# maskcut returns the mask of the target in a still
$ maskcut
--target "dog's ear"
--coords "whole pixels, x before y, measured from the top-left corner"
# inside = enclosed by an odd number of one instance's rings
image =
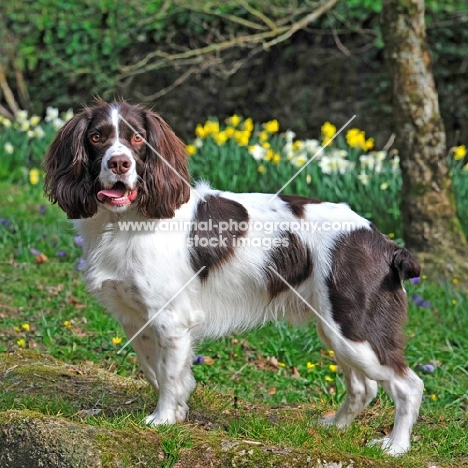
[[[187,165],[187,155],[184,144],[158,114],[150,111],[145,111],[147,138],[147,145],[143,171],[141,175],[142,181],[139,202],[140,213],[145,217],[159,219],[173,217],[176,209],[189,200],[190,194],[189,175]]]
[[[95,195],[95,189],[91,171],[91,164],[87,150],[87,143],[84,138],[91,116],[90,110],[85,110],[67,123],[61,128],[49,148],[43,163],[45,172],[44,190],[46,194],[53,203],[58,203],[70,219],[90,218],[97,212],[97,203]]]

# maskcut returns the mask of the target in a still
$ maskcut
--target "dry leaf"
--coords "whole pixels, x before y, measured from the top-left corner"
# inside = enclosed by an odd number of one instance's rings
[[[46,262],[48,259],[46,255],[42,253],[38,254],[35,259],[37,264],[41,264]]]
[[[268,390],[268,394],[272,395],[276,394],[276,389],[277,388],[273,387]]]

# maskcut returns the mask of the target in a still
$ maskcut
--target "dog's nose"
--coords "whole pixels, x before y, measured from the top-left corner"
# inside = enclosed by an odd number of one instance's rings
[[[131,167],[131,162],[130,158],[126,155],[115,155],[110,158],[107,164],[109,169],[115,174],[120,175],[127,173]]]

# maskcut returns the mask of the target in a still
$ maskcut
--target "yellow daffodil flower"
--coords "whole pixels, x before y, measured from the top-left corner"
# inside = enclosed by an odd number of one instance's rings
[[[196,153],[196,149],[195,145],[193,145],[189,144],[191,145],[186,145],[186,152],[191,156],[192,156]]]
[[[467,154],[467,150],[465,145],[461,145],[456,147],[453,153],[454,157],[455,160],[459,160],[465,158],[466,154]]]
[[[31,185],[36,185],[39,183],[40,177],[40,171],[37,169],[31,169],[29,172],[29,180]]]

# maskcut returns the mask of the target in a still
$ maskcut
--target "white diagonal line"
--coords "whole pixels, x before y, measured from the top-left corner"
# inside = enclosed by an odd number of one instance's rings
[[[125,344],[116,354],[120,354],[139,334],[150,324],[152,320],[156,318],[165,308],[168,305],[188,286],[201,272],[201,271],[205,269],[205,266],[202,266],[178,291],[153,315],[149,319]]]
[[[336,334],[337,337],[353,351],[354,354],[356,351],[335,329],[312,305],[310,305],[308,301],[300,294],[297,291],[293,286],[291,286],[287,280],[271,266],[268,268],[275,273],[291,290],[294,294],[300,298],[315,314],[324,324],[328,326],[331,331]]]
[[[320,155],[329,144],[356,118],[356,115],[352,115],[354,116],[348,120],[339,130],[339,131],[334,134],[314,155],[310,160],[297,171],[295,175],[293,175],[268,201],[269,204],[274,198],[278,196],[279,193],[283,191],[285,187],[297,177],[316,157]]]
[[[142,137],[143,141],[161,160],[180,178],[190,189],[194,191],[201,200],[206,201],[200,193],[194,188],[190,184],[186,179],[179,174],[177,170],[173,168],[171,164],[168,163],[165,159],[146,139]],[[126,119],[119,114],[119,118],[135,133],[139,133]]]

